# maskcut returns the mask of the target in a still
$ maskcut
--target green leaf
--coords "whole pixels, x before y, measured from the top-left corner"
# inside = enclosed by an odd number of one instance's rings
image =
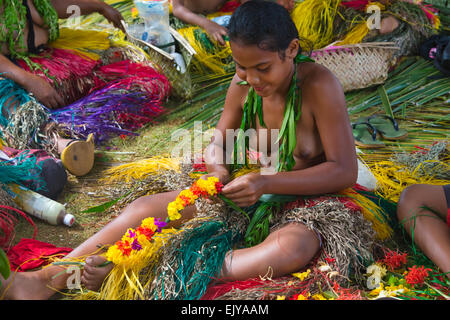
[[[105,203],[98,206],[92,207],[88,209],[81,212],[82,213],[98,213],[106,211],[108,209],[118,202],[120,200],[125,197],[131,193],[131,191],[129,191],[129,192],[124,195],[123,195],[118,198]]]
[[[391,104],[388,97],[385,89],[383,85],[382,85],[378,87],[377,90],[380,96],[382,104],[385,110],[386,114],[392,118],[394,118],[394,116],[392,110]]]
[[[257,96],[256,99],[256,111],[260,122],[260,126],[265,128],[266,126],[264,122],[263,116],[262,103],[262,98],[259,96]]]
[[[8,258],[5,252],[0,248],[0,273],[4,279],[6,279],[10,276],[11,272],[10,265]]]
[[[264,224],[267,219],[271,216],[272,211],[272,207],[271,203],[261,203],[256,210],[250,222],[246,232],[245,237],[247,245],[255,245],[259,243],[261,238],[264,237],[263,230],[264,232]]]
[[[330,299],[335,299],[339,297],[334,293],[332,291],[326,290],[328,291],[323,291],[322,294],[325,298]]]
[[[291,116],[288,124],[289,125],[288,130],[288,157],[293,154],[296,144],[296,125],[294,117]],[[291,112],[292,115],[293,111],[293,109]]]
[[[393,275],[391,275],[388,280],[388,284],[391,286],[396,285],[398,281],[398,279]]]
[[[288,121],[290,117],[290,113],[291,109],[290,108],[286,108],[284,114],[284,116],[282,124],[280,129],[279,134],[277,141],[278,142],[280,142],[283,137],[284,137],[285,131],[288,125]]]
[[[235,210],[245,215],[248,220],[250,221],[250,218],[247,213],[238,206],[231,200],[227,198],[227,197],[222,194],[218,194],[218,197],[224,201],[227,204]]]

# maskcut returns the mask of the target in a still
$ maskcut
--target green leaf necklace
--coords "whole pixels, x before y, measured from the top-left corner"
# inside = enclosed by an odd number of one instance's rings
[[[31,70],[42,69],[38,64],[31,61],[28,56],[34,56],[28,53],[26,47],[26,41],[24,38],[24,33],[27,23],[27,10],[22,0],[0,0],[0,30],[0,43],[5,43],[9,49],[9,53],[12,58],[23,59],[27,64]],[[44,21],[46,27],[49,31],[49,41],[53,41],[57,39],[59,35],[58,15],[49,0],[33,0],[33,3],[37,11]]]
[[[289,171],[294,167],[295,163],[293,154],[296,144],[296,125],[301,115],[301,91],[297,85],[297,64],[303,62],[315,62],[312,59],[306,56],[299,54],[294,58],[294,72],[287,95],[283,121],[278,136],[277,143],[279,143],[278,160],[276,170],[277,172],[284,171]],[[249,149],[249,138],[245,134],[246,130],[256,127],[256,117],[258,117],[260,126],[266,128],[263,118],[262,98],[256,92],[253,87],[250,87],[244,103],[243,112],[240,128],[234,147],[232,171],[241,167],[243,163],[248,166],[248,160],[247,153]],[[244,85],[248,85],[247,81],[242,81],[237,84]]]

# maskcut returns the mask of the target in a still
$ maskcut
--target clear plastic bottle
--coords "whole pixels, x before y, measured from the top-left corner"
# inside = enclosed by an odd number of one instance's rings
[[[157,46],[170,53],[175,52],[175,47],[167,45],[175,41],[169,31],[169,5],[168,0],[134,0],[135,5],[141,18],[144,22],[144,31],[141,38],[145,41]]]
[[[12,191],[13,201],[27,213],[43,220],[53,225],[58,225],[63,224],[70,227],[75,221],[75,217],[71,214],[67,213],[65,207],[61,204],[38,193],[31,190],[15,184],[9,184]]]

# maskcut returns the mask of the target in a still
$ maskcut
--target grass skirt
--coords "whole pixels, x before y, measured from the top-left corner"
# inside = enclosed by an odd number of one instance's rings
[[[194,218],[167,236],[155,252],[151,252],[152,257],[146,257],[148,264],[140,270],[125,270],[119,266],[115,266],[105,281],[99,293],[89,292],[78,297],[82,299],[162,299],[168,300],[212,298],[208,291],[212,283],[218,280],[226,252],[244,247],[244,236],[249,222],[245,216],[229,207],[219,200],[212,204],[202,200],[196,202],[197,213]],[[348,284],[351,278],[360,280],[363,268],[374,261],[373,254],[381,234],[369,219],[367,212],[371,212],[372,208],[361,209],[362,202],[345,196],[344,191],[341,195],[312,198],[305,200],[300,200],[286,204],[282,210],[274,215],[270,223],[272,229],[294,222],[302,223],[321,235],[323,243],[322,248],[317,256],[311,264],[317,270],[321,263],[333,260],[333,269],[339,276],[334,279],[337,286]],[[189,187],[194,180],[192,176],[192,164],[179,165],[179,170],[169,167],[158,169],[151,173],[147,172],[145,179],[158,181],[158,191],[180,190]],[[128,174],[119,167],[110,172],[116,180],[127,180],[126,176],[137,174],[132,168],[127,167]],[[134,179],[143,178],[135,176]]]

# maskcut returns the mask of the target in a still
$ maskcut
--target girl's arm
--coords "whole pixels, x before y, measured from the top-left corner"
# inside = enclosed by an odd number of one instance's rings
[[[16,65],[3,55],[0,53],[0,73],[2,77],[8,78],[14,81],[29,92],[33,93],[37,100],[49,108],[56,108],[63,105],[63,100],[56,90],[42,78],[24,70]]]
[[[68,7],[74,5],[80,7],[80,15],[86,15],[97,12],[97,13],[101,14],[110,22],[117,28],[121,29],[123,31],[123,27],[120,21],[124,19],[123,18],[119,11],[100,0],[51,0],[51,2],[59,17],[59,18],[64,19],[68,18],[74,13],[71,11],[68,12]]]
[[[173,0],[173,15],[186,23],[199,26],[205,30],[213,39],[222,45],[226,45],[223,37],[227,35],[227,29],[210,20],[195,13],[188,9],[184,4],[184,0]]]
[[[205,156],[206,166],[209,173],[218,177],[224,184],[230,181],[230,176],[229,167],[230,161],[230,154],[233,148],[231,147],[227,148],[226,133],[227,129],[231,129],[234,130],[240,127],[242,115],[242,102],[249,89],[236,83],[242,80],[235,75],[231,82],[225,99],[224,108],[219,121],[215,129],[213,138],[211,142],[205,150]],[[233,139],[229,138],[231,143]]]

